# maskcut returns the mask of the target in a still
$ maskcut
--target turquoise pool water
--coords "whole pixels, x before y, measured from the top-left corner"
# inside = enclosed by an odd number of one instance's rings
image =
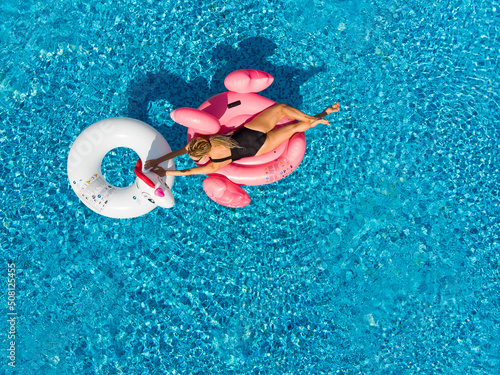
[[[500,279],[499,138],[500,4],[496,1],[336,1],[291,0],[283,1],[154,1],[4,1],[0,3],[0,156],[2,310],[0,348],[9,349],[10,318],[15,315],[15,369],[4,349],[0,363],[3,373],[38,374],[495,374],[500,367]],[[184,129],[170,121],[169,111],[180,106],[195,106],[222,89],[223,76],[238,68],[257,68],[275,75],[275,83],[261,94],[313,113],[338,100],[342,111],[330,117],[333,126],[311,129],[305,159],[292,175],[275,184],[247,188],[253,204],[238,210],[215,205],[202,191],[202,176],[175,179],[176,206],[132,220],[114,220],[97,215],[82,205],[66,181],[66,159],[71,144],[83,129],[100,119],[118,116],[138,118],[157,128],[175,149],[185,142]],[[120,184],[130,182],[134,153],[120,152],[106,161],[107,177]],[[15,309],[9,309],[8,264],[16,265]],[[187,158],[179,159],[178,168],[191,165]]]

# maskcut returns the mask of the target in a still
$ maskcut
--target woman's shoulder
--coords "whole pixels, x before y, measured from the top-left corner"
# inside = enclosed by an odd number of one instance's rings
[[[211,151],[209,152],[209,156],[213,159],[217,159],[228,156],[232,153],[231,152],[230,148],[227,147],[222,145],[217,145],[219,146],[212,147]]]
[[[209,156],[211,161],[215,163],[219,163],[224,162],[231,159],[231,149],[221,145],[221,146],[212,147],[212,148],[208,155]]]

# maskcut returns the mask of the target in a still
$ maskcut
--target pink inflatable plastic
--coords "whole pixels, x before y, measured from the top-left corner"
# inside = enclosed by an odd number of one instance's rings
[[[233,71],[226,78],[224,84],[229,91],[218,94],[204,102],[198,109],[188,108],[180,108],[173,111],[170,116],[174,121],[188,127],[188,141],[200,135],[213,134],[223,134],[234,131],[262,111],[277,103],[255,93],[263,90],[271,85],[274,79],[271,75],[262,71],[247,69]],[[211,199],[220,204],[229,207],[242,207],[250,204],[250,197],[239,185],[260,185],[275,182],[285,177],[295,170],[301,162],[305,153],[306,141],[304,133],[297,133],[274,150],[263,155],[240,159],[228,165],[211,175],[204,181],[203,186],[206,193]],[[277,127],[290,123],[292,121],[285,117],[280,122]],[[210,160],[200,160],[199,165],[205,164]]]

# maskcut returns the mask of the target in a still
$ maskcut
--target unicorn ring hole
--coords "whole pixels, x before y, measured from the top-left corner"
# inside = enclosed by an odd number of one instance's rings
[[[101,172],[106,181],[111,185],[118,187],[127,187],[135,183],[136,177],[133,171],[134,165],[139,157],[134,150],[126,147],[117,147],[108,152],[104,157],[101,164]]]

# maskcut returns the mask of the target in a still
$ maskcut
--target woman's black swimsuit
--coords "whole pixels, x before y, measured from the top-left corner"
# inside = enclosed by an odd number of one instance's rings
[[[231,155],[225,158],[219,159],[211,159],[212,162],[221,162],[232,159],[234,161],[247,157],[255,156],[260,149],[264,143],[266,139],[266,133],[250,129],[245,127],[241,127],[241,128],[235,131],[230,137],[237,142],[240,147],[231,148]]]

